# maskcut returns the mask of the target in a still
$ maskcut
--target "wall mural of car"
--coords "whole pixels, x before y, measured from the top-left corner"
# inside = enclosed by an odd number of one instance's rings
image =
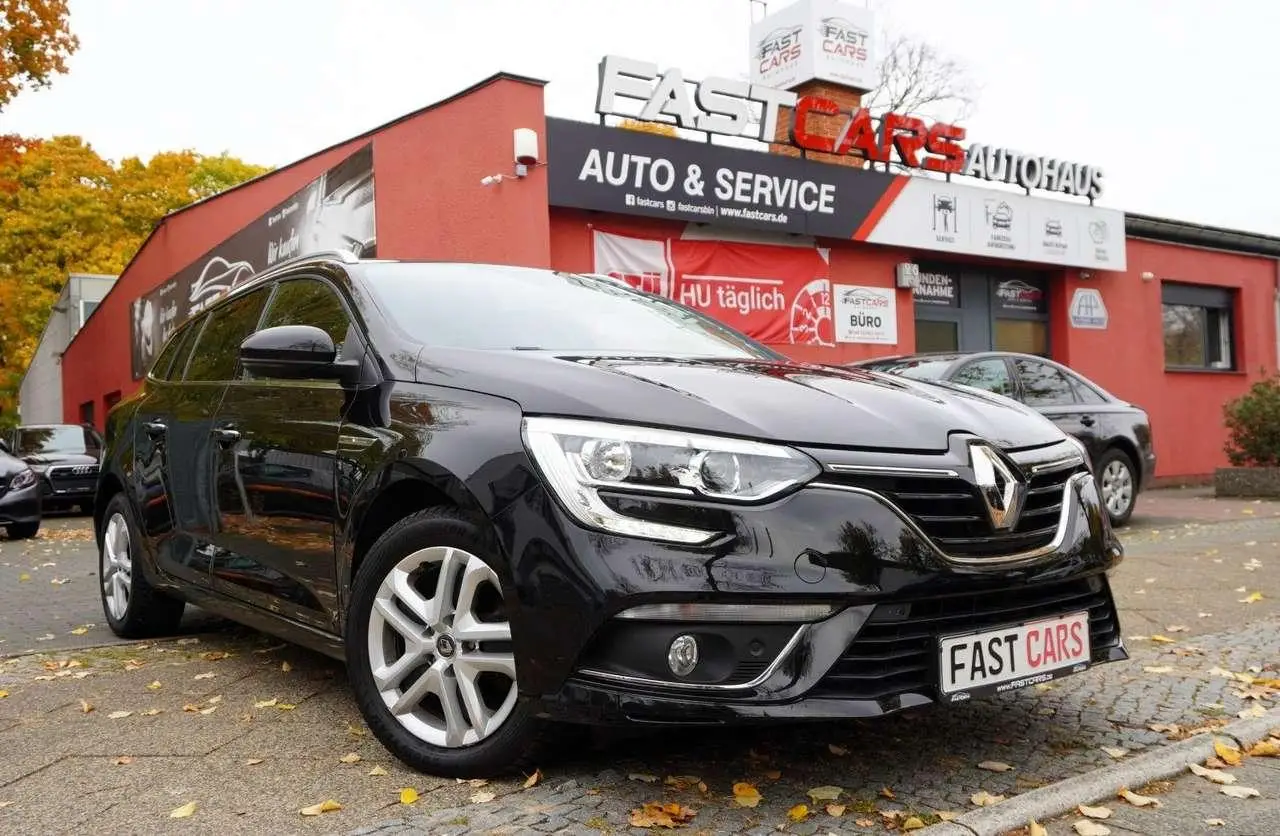
[[[983,352],[975,353],[924,353],[861,361],[851,366],[920,380],[959,384],[1001,394],[1031,407],[1084,445],[1095,470],[1108,515],[1114,525],[1126,524],[1134,509],[1138,493],[1147,487],[1154,476],[1156,459],[1148,414],[1139,407],[1113,395],[1071,369],[1043,357],[1009,352]]]

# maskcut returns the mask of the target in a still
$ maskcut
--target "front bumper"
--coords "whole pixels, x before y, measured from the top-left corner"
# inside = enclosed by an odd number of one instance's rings
[[[95,497],[98,472],[96,466],[90,471],[77,473],[78,468],[56,464],[39,473],[42,496],[46,505],[67,505],[83,503],[92,503]]]
[[[42,517],[42,501],[40,488],[38,484],[17,491],[7,490],[0,495],[0,526],[12,524],[26,524],[38,522]]]
[[[736,721],[874,716],[939,701],[936,637],[986,627],[999,627],[1082,610],[1090,612],[1091,664],[1127,659],[1106,573],[1123,558],[1091,477],[1079,471],[1062,486],[1063,506],[1053,541],[1004,559],[988,560],[944,554],[913,516],[874,492],[852,488],[828,477],[774,503],[733,510],[730,534],[704,548],[679,547],[584,530],[568,519],[541,487],[533,486],[495,520],[509,559],[516,607],[510,618],[522,692],[538,702],[541,716],[584,722],[722,723]],[[811,624],[636,622],[614,617],[624,610],[646,604],[684,602],[735,604],[828,604],[839,612]],[[667,671],[666,648],[674,636],[691,632],[709,636],[725,658],[704,682],[679,681]]]

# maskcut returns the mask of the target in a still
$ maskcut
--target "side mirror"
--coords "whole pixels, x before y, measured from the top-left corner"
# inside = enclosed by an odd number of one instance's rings
[[[307,325],[288,325],[267,328],[250,335],[240,344],[239,357],[242,367],[255,376],[294,379],[332,378],[336,376],[335,361],[337,353],[333,339],[322,329]]]

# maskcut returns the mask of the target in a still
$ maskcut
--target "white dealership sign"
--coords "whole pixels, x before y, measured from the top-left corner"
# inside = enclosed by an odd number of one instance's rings
[[[1079,203],[1038,198],[1010,192],[970,187],[935,179],[916,177],[904,179],[904,186],[872,228],[858,235],[859,240],[888,245],[1113,271],[1126,270],[1124,213]]]
[[[897,344],[897,314],[896,291],[892,288],[859,286],[835,284],[833,290],[836,342],[891,344]]]
[[[786,89],[814,80],[827,81],[865,90],[872,90],[879,86],[874,41],[874,14],[863,6],[837,0],[799,0],[752,25],[750,32],[750,79],[755,83]]]

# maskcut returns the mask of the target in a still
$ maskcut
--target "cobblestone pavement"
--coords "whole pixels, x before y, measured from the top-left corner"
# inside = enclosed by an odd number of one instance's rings
[[[1224,723],[1256,703],[1270,708],[1274,698],[1250,699],[1242,682],[1227,676],[1280,662],[1280,572],[1280,519],[1243,515],[1237,522],[1140,525],[1124,532],[1128,556],[1113,580],[1133,661],[1098,668],[1039,689],[872,722],[725,730],[616,733],[542,763],[538,784],[526,790],[520,777],[481,786],[432,778],[404,769],[364,731],[339,665],[250,631],[226,627],[195,639],[87,650],[63,642],[104,643],[91,542],[71,539],[0,546],[0,606],[17,635],[39,634],[0,646],[0,654],[37,649],[0,667],[0,748],[0,832],[56,832],[108,828],[131,832],[346,833],[363,826],[371,832],[425,834],[646,832],[627,826],[631,811],[656,800],[697,810],[684,829],[694,833],[865,833],[900,827],[912,814],[931,824],[941,814],[971,810],[974,792],[1010,795],[1107,763],[1120,748],[1132,754],[1198,727]],[[838,819],[806,793],[823,785],[841,788]],[[763,798],[754,809],[736,805],[731,787],[750,782]],[[340,801],[344,809],[312,819],[297,811],[329,798]],[[199,805],[191,819],[169,821],[169,811],[191,800]],[[410,807],[399,804],[399,789],[413,787],[422,797]],[[802,802],[811,808],[805,821],[790,822],[787,812]],[[72,583],[52,584],[43,574],[63,571]],[[988,760],[1013,767],[999,772],[977,766]],[[353,764],[339,760],[352,751],[363,759]],[[97,624],[82,635],[69,632],[88,623]],[[34,642],[53,631],[58,641]]]

